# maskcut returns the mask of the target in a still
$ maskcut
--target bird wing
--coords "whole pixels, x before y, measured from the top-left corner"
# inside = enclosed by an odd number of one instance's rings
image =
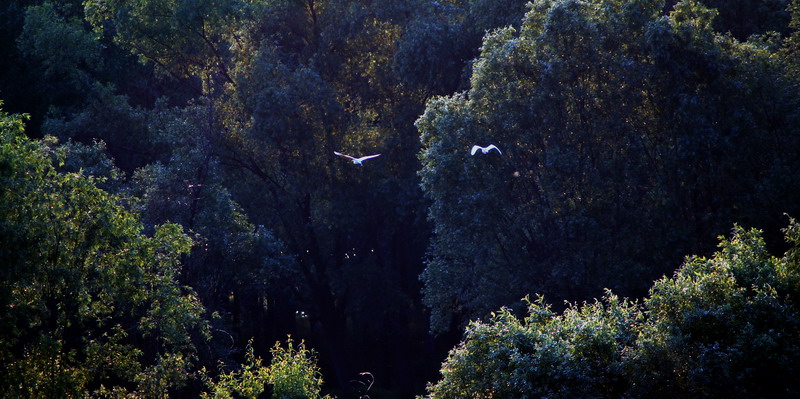
[[[477,145],[473,145],[473,146],[470,153],[472,154],[470,155],[475,155],[475,154],[478,150],[483,148]]]
[[[370,155],[362,157],[357,159],[358,161],[362,161],[373,158],[380,156],[382,154],[373,154],[375,155]],[[355,159],[354,157],[353,159]]]
[[[493,144],[492,144],[487,147],[486,148],[487,152],[488,151],[492,149],[493,149],[497,150],[502,156],[502,153],[500,149],[496,146]]]
[[[334,154],[340,156],[341,156],[354,160],[356,160],[356,158],[349,155],[348,155],[334,151]]]

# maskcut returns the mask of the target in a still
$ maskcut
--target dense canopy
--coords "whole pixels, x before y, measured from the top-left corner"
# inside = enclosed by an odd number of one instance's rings
[[[627,0],[7,0],[0,9],[0,310],[0,397],[414,397],[789,397],[797,395],[797,225],[786,218],[800,213],[800,0]]]

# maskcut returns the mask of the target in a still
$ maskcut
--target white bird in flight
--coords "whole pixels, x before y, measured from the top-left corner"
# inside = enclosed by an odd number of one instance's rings
[[[490,150],[494,149],[495,150],[502,155],[502,153],[498,147],[493,144],[490,145],[486,147],[482,147],[477,145],[473,145],[473,146],[470,153],[474,156],[478,150],[481,150],[483,154],[488,154]]]
[[[348,155],[334,151],[335,156],[336,155],[341,156],[351,159],[354,165],[355,164],[361,165],[363,166],[362,162],[366,160],[380,156],[382,154],[377,154],[365,156],[358,158]]]

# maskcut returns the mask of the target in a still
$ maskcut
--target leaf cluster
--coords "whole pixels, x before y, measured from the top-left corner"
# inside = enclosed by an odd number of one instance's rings
[[[179,225],[167,224],[157,227],[151,237],[142,233],[143,227],[134,215],[119,204],[122,199],[97,188],[95,178],[76,172],[63,173],[56,170],[47,146],[24,136],[22,117],[2,113],[0,151],[0,242],[0,257],[3,267],[0,295],[2,324],[9,327],[0,334],[0,355],[4,367],[0,376],[9,396],[32,397],[75,397],[87,392],[117,396],[131,394],[154,396],[163,395],[186,382],[195,352],[192,335],[208,333],[202,307],[192,289],[178,283],[181,255],[189,252],[192,242]]]
[[[266,392],[273,398],[282,399],[331,399],[327,395],[321,396],[320,392],[322,383],[321,374],[317,366],[314,351],[306,349],[303,340],[295,347],[293,341],[290,336],[286,342],[286,348],[279,341],[271,348],[270,352],[272,357],[269,366],[262,366],[262,359],[255,356],[251,345],[247,346],[245,362],[239,370],[221,374],[217,382],[205,376],[206,384],[211,392],[201,394],[201,398],[230,398],[234,397],[255,398]]]
[[[608,291],[601,301],[571,305],[561,314],[554,313],[541,297],[529,305],[526,318],[518,318],[505,308],[486,322],[472,322],[467,329],[462,343],[452,350],[442,366],[442,379],[428,387],[431,398],[525,398],[546,397],[559,398],[582,397],[592,398],[731,397],[793,397],[800,387],[792,376],[797,372],[800,311],[797,300],[800,277],[797,259],[798,224],[793,218],[784,233],[792,246],[781,259],[769,256],[759,230],[734,227],[731,239],[721,239],[720,250],[712,258],[688,257],[672,277],[665,277],[656,282],[643,302],[623,301]]]

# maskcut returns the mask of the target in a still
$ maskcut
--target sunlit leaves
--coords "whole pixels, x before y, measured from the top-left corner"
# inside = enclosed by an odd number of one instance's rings
[[[783,258],[771,257],[767,252],[759,231],[735,227],[731,239],[722,239],[719,251],[711,258],[690,257],[672,278],[664,278],[655,283],[645,304],[648,309],[648,321],[644,324],[639,337],[637,351],[632,359],[635,394],[650,397],[681,391],[693,397],[726,395],[743,396],[772,396],[799,392],[797,384],[790,376],[796,372],[796,360],[800,352],[796,342],[800,329],[800,310],[796,301],[798,286],[788,282],[797,281],[796,260],[790,256],[797,249],[792,247]],[[796,222],[792,221],[785,235],[790,241],[795,239]],[[778,270],[793,270],[787,273]]]
[[[286,342],[286,347],[280,342],[276,342],[270,351],[272,357],[269,366],[262,366],[262,360],[254,355],[251,341],[247,348],[245,362],[240,369],[226,373],[221,373],[217,382],[206,377],[206,384],[211,392],[204,392],[200,397],[208,399],[212,398],[219,399],[235,397],[256,398],[267,392],[274,398],[291,399],[328,399],[329,395],[321,396],[322,377],[316,363],[315,352],[306,348],[303,340],[295,346],[294,341],[289,337]]]
[[[145,61],[153,62],[164,72],[179,77],[200,77],[203,81],[203,90],[208,93],[217,85],[230,81],[227,71],[228,56],[227,51],[230,36],[239,26],[240,19],[248,10],[249,2],[234,0],[183,1],[175,0],[166,2],[141,0],[137,1],[93,0],[84,2],[87,19],[98,32],[108,31],[122,45]]]
[[[785,235],[792,246],[783,258],[772,257],[767,252],[759,231],[735,227],[730,239],[722,239],[719,251],[711,258],[689,257],[671,278],[665,277],[654,284],[648,297],[641,304],[620,299],[608,291],[601,301],[571,305],[561,314],[554,313],[542,298],[529,305],[526,318],[519,319],[506,309],[494,314],[488,322],[473,322],[468,326],[463,342],[451,352],[442,366],[442,379],[429,386],[430,398],[507,398],[540,397],[564,398],[579,397],[613,398],[710,397],[779,397],[796,395],[800,387],[794,378],[800,353],[800,309],[796,300],[799,287],[797,261],[798,223],[791,219]]]
[[[637,305],[608,294],[602,302],[572,306],[561,315],[554,314],[541,298],[535,302],[529,302],[528,317],[521,320],[506,310],[502,310],[487,323],[473,322],[467,329],[464,341],[450,353],[442,368],[442,380],[428,387],[432,398],[500,398],[545,397],[565,398],[574,397],[619,397],[625,386],[619,383],[623,376],[623,349],[635,341],[635,331],[641,312]]]
[[[180,255],[189,252],[191,241],[178,225],[159,226],[152,237],[143,235],[141,225],[133,215],[117,203],[121,200],[97,188],[93,178],[74,173],[56,172],[45,146],[24,137],[19,117],[3,115],[0,182],[2,193],[0,235],[4,244],[0,251],[4,266],[0,288],[3,325],[13,326],[0,334],[0,355],[9,367],[2,376],[3,384],[20,397],[77,396],[93,389],[137,392],[149,396],[164,394],[187,380],[194,351],[191,336],[203,331],[205,323],[202,319],[204,310],[190,289],[177,284]],[[155,358],[145,357],[142,345],[157,352]]]

